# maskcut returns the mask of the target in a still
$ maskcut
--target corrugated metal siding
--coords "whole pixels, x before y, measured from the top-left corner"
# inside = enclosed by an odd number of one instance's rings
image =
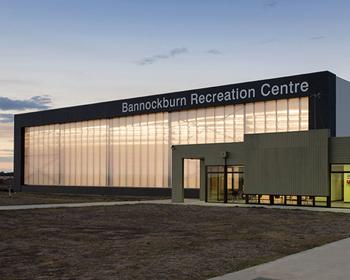
[[[339,138],[330,138],[329,155],[329,159],[330,163],[340,163],[338,164],[345,163],[350,163],[350,137],[343,137]]]
[[[323,196],[329,195],[328,174],[328,142],[329,130],[311,130],[313,131],[268,134],[246,135],[245,142],[245,192],[252,194],[308,195]]]

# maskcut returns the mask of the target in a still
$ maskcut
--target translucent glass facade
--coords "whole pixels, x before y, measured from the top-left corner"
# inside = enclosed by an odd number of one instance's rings
[[[171,145],[206,143],[239,142],[243,140],[244,134],[291,131],[308,130],[308,97],[233,105],[222,106],[180,111],[168,113],[157,113],[97,120],[25,128],[25,184],[32,185],[98,186],[153,187],[168,187],[170,183]],[[199,160],[185,160],[185,170],[184,181],[185,187],[192,188],[199,187]]]

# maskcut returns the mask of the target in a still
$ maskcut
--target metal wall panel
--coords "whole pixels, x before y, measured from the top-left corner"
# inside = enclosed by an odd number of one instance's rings
[[[338,138],[333,137],[335,138],[330,138],[329,143],[329,160],[331,164],[338,164],[336,163],[342,164],[346,164],[350,163],[350,137],[336,137]]]
[[[245,142],[245,193],[253,194],[303,195],[329,196],[328,144],[329,130],[313,130],[307,132],[270,134],[246,135]]]

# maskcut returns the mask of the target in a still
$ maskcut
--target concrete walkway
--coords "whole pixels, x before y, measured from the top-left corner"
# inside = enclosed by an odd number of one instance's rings
[[[180,205],[187,206],[185,205],[208,207],[235,207],[258,208],[271,208],[278,209],[301,210],[310,211],[329,212],[333,212],[350,213],[350,208],[332,208],[310,207],[291,206],[265,205],[241,204],[208,203],[201,201],[197,199],[186,199],[184,203],[173,203],[168,199],[163,199],[161,200],[148,200],[126,201],[120,201],[98,202],[74,203],[45,204],[18,205],[0,206],[0,211],[15,210],[41,209],[54,208],[64,208],[85,207],[108,206],[128,205],[143,204],[165,204]]]
[[[213,278],[211,280],[294,280],[298,279],[317,280],[346,280],[350,279],[350,268],[349,264],[350,250],[350,238],[341,240],[292,255],[278,259],[278,260],[260,265],[236,272]]]
[[[37,209],[60,208],[68,208],[85,207],[108,206],[126,205],[143,204],[154,204],[152,203],[161,204],[171,204],[170,200],[139,200],[135,201],[111,201],[99,202],[69,203],[47,204],[42,204],[20,205],[16,205],[0,206],[0,211],[15,210],[22,210]]]

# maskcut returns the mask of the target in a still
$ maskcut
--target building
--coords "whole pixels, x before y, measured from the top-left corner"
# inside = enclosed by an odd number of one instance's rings
[[[333,206],[350,206],[350,136],[349,112],[350,96],[350,83],[328,71],[199,89],[37,112],[15,115],[15,189],[20,191],[89,192],[124,194],[172,194],[173,202],[181,202],[186,197],[198,197],[205,201]]]

